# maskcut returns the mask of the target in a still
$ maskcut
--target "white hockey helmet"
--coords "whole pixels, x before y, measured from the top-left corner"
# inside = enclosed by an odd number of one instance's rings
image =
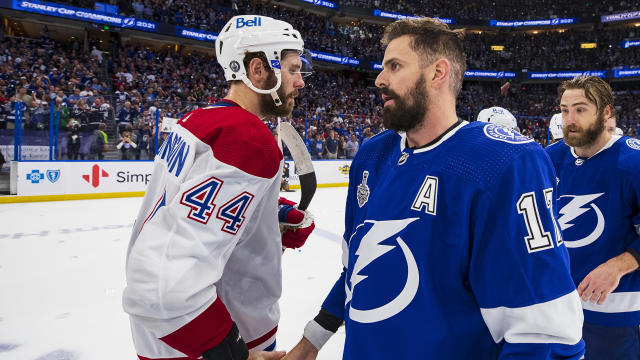
[[[563,122],[562,115],[561,113],[557,113],[552,116],[549,125],[549,130],[551,134],[553,140],[558,140],[562,138],[563,138]]]
[[[615,135],[623,136],[624,134],[623,130],[619,127],[616,127],[615,131]]]
[[[481,110],[477,118],[478,121],[490,123],[505,127],[513,130],[519,132],[516,119],[511,112],[501,107],[492,107]]]
[[[242,15],[231,18],[219,34],[215,43],[215,47],[217,60],[223,68],[226,81],[240,80],[255,92],[262,94],[270,94],[276,105],[280,106],[282,102],[276,94],[281,85],[281,68],[280,63],[283,50],[298,51],[302,56],[304,49],[304,43],[300,34],[287,22],[260,15]],[[248,78],[243,61],[246,52],[263,52],[266,57],[271,68],[275,73],[277,80],[276,85],[271,89],[265,90],[255,87]]]

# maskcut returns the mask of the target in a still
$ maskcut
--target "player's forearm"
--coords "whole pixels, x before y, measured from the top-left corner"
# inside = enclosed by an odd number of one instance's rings
[[[639,265],[637,258],[629,251],[634,251],[636,250],[631,250],[623,253],[611,259],[607,262],[614,266],[618,273],[622,276],[632,272],[638,269]]]

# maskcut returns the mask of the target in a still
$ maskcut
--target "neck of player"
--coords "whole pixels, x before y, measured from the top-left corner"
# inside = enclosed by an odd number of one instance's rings
[[[581,157],[588,158],[594,155],[598,152],[611,140],[612,136],[610,133],[605,130],[598,137],[593,143],[580,147],[574,147],[575,154]]]
[[[455,99],[446,99],[446,101],[429,101],[428,109],[423,119],[422,124],[413,129],[406,132],[407,143],[410,148],[419,148],[430,143],[441,135],[458,121],[458,119],[455,108]]]
[[[239,85],[232,85],[224,99],[229,100],[234,102],[247,111],[257,116],[258,118],[262,119],[266,116],[261,113],[260,104],[260,95],[243,84]]]

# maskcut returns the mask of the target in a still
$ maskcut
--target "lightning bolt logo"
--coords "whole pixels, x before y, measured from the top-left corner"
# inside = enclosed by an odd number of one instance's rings
[[[355,235],[360,227],[367,224],[374,224],[362,238],[355,254],[357,258],[354,264],[350,279],[351,287],[345,286],[347,295],[345,304],[350,303],[356,285],[369,277],[360,273],[363,269],[375,260],[395,248],[395,245],[382,245],[381,242],[400,232],[418,218],[410,218],[399,220],[377,221],[367,220],[356,228]],[[352,320],[364,323],[378,322],[393,316],[403,310],[414,298],[418,288],[419,276],[416,261],[405,242],[398,236],[396,240],[404,255],[408,269],[407,281],[402,291],[395,299],[380,307],[368,310],[359,310],[350,305],[349,315]]]
[[[575,225],[572,222],[581,215],[592,209],[594,210],[597,216],[597,224],[594,230],[587,237],[577,240],[567,240],[565,235],[565,245],[570,248],[582,247],[591,244],[601,236],[604,230],[605,222],[604,217],[600,209],[592,202],[604,194],[604,193],[585,195],[564,195],[559,198],[572,198],[569,202],[560,209],[559,214],[561,215],[558,220],[562,231],[570,228]]]

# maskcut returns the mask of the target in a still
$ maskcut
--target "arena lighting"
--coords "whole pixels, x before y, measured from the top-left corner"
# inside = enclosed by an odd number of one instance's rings
[[[581,49],[592,49],[597,48],[597,43],[581,43],[580,46]]]
[[[504,46],[500,45],[493,45],[489,48],[491,48],[491,50],[496,51],[502,51],[504,50]]]

